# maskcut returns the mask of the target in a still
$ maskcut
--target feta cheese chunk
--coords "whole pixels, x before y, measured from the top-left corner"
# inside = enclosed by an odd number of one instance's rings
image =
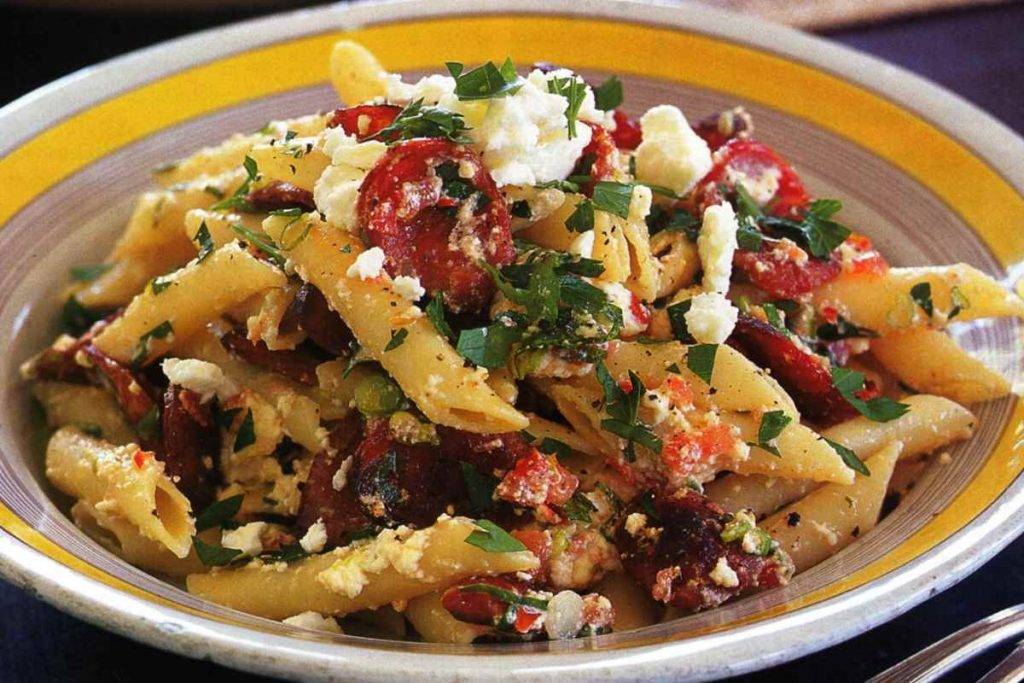
[[[325,616],[313,611],[307,611],[284,619],[282,623],[301,628],[334,633],[343,633],[337,622],[333,617]]]
[[[237,395],[240,391],[236,384],[224,374],[220,367],[212,363],[194,359],[167,358],[163,361],[161,366],[170,383],[192,391],[200,395],[201,402],[207,402],[215,396],[222,400],[226,400]]]
[[[331,159],[331,165],[326,168],[314,186],[314,202],[329,224],[351,232],[356,229],[356,204],[358,200],[358,191],[367,173],[379,160],[386,150],[386,144],[373,140],[358,143],[356,137],[347,135],[342,127],[328,129],[324,134],[323,150]]]
[[[680,195],[686,194],[712,167],[711,153],[707,143],[694,132],[679,108],[669,105],[659,105],[647,111],[640,119],[643,140],[635,151],[636,173],[637,179],[644,183],[666,187]]]
[[[684,316],[689,332],[698,343],[720,344],[726,340],[734,328],[738,317],[738,311],[724,295],[718,292],[706,292],[697,295],[691,299],[691,306]]]
[[[264,522],[251,522],[236,529],[223,532],[221,542],[222,547],[240,550],[244,555],[256,557],[263,551],[261,537],[268,524]]]
[[[365,281],[374,279],[380,276],[383,272],[385,257],[384,251],[378,247],[374,247],[359,254],[354,263],[346,270],[346,275],[351,278],[358,278]]]
[[[737,573],[730,567],[725,557],[719,557],[718,561],[709,576],[717,585],[728,588],[733,588],[739,586],[739,581]]]
[[[409,301],[415,302],[421,298],[426,293],[420,282],[419,278],[401,275],[393,279],[392,288],[395,293]]]
[[[304,551],[311,554],[321,552],[325,547],[327,540],[327,533],[325,525],[322,518],[318,518],[316,522],[310,526],[299,542],[300,545]]]
[[[703,287],[705,291],[725,294],[729,291],[733,257],[738,245],[737,240],[738,223],[731,204],[724,203],[709,207],[704,211],[701,228],[697,241],[698,252],[703,268]]]
[[[609,301],[621,310],[623,322],[621,333],[622,337],[631,337],[640,334],[646,330],[649,321],[637,317],[634,305],[634,294],[621,283],[599,281],[595,283],[606,295]],[[592,230],[584,234],[593,234]]]

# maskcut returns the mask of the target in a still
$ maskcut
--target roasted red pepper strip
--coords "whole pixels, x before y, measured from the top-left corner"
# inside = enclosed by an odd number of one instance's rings
[[[361,141],[370,138],[392,123],[400,112],[401,108],[394,105],[358,105],[358,106],[336,109],[326,127],[332,128],[341,126],[348,135],[356,136]]]
[[[165,392],[162,416],[162,447],[157,452],[158,459],[165,463],[165,473],[174,479],[178,487],[191,501],[194,510],[202,510],[213,501],[215,480],[214,459],[219,453],[220,441],[219,432],[214,422],[210,405],[201,403],[198,395],[191,391],[171,384]]]
[[[790,165],[768,146],[752,139],[732,139],[714,153],[714,164],[711,170],[698,184],[694,191],[692,200],[699,214],[709,206],[719,204],[726,200],[720,188],[732,189],[739,178],[747,178],[754,182],[767,177],[774,177],[778,188],[765,207],[765,212],[780,217],[798,219],[810,203],[810,198],[802,181]]]

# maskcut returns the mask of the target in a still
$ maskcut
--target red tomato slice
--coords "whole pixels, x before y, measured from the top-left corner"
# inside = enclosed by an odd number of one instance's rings
[[[423,287],[431,292],[444,292],[446,304],[455,312],[482,311],[496,291],[492,277],[477,263],[482,260],[499,267],[511,263],[515,257],[507,206],[480,157],[470,148],[447,140],[430,138],[405,141],[393,145],[367,176],[360,189],[357,212],[360,227],[367,241],[385,252],[388,271],[392,276],[403,275],[419,277]]]
[[[765,208],[770,213],[778,217],[798,218],[810,203],[810,198],[802,181],[790,165],[768,146],[751,139],[735,139],[728,142],[714,153],[714,165],[709,173],[699,183],[693,194],[693,200],[700,213],[709,206],[722,203],[724,199],[720,190],[721,185],[731,189],[739,175],[755,180],[769,174],[777,175],[778,189]]]
[[[791,243],[765,238],[760,252],[736,251],[733,262],[734,266],[743,272],[755,286],[777,298],[793,298],[810,291],[838,277],[842,269],[838,259],[820,260],[811,257]]]
[[[362,141],[374,135],[393,122],[402,108],[394,105],[360,105],[352,107],[336,109],[326,127],[332,128],[340,126],[347,134],[356,136],[358,140]]]
[[[621,149],[632,150],[637,148],[642,141],[642,132],[639,123],[634,119],[625,114],[621,109],[614,110],[614,120],[616,124],[616,129],[612,133],[612,137],[617,147]]]

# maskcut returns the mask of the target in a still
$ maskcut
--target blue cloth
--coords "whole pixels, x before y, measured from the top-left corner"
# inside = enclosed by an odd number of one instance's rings
[[[959,93],[1020,132],[1024,132],[1024,68],[1020,65],[1024,52],[1024,5],[1015,4],[946,13],[831,33],[833,39],[907,67]],[[268,680],[233,672],[210,663],[185,659],[114,635],[66,615],[22,591],[0,581],[0,681],[147,681],[156,674],[179,680]],[[0,102],[6,102],[69,71],[154,42],[245,16],[246,11],[176,15],[82,13],[6,8],[0,9],[0,63],[5,66],[0,85]],[[844,644],[743,680],[830,681],[861,681],[955,630],[1024,599],[1024,540],[1018,540],[967,580],[883,626]],[[974,680],[998,659],[998,651],[956,675],[953,680]]]

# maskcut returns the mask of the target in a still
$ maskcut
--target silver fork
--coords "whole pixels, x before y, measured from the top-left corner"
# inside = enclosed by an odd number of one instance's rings
[[[926,683],[937,680],[941,676],[992,647],[1004,642],[1024,636],[1024,603],[1001,611],[961,629],[870,679],[869,683]],[[984,683],[1014,683],[1024,678],[1024,643],[1020,643],[1013,652],[982,679]]]

